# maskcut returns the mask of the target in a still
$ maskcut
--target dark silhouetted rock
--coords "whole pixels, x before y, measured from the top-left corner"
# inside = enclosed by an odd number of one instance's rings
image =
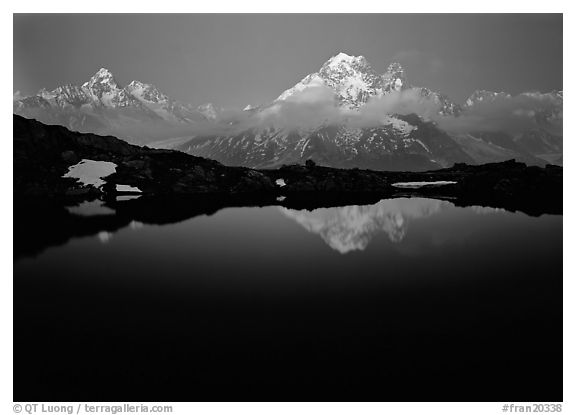
[[[106,184],[101,190],[113,195],[116,183],[138,187],[147,196],[218,195],[222,196],[255,195],[266,200],[280,195],[289,196],[290,200],[330,194],[347,201],[368,194],[381,198],[404,196],[416,196],[452,199],[455,203],[486,205],[530,212],[549,212],[560,213],[562,209],[562,167],[549,165],[545,167],[527,166],[514,160],[481,165],[456,164],[450,168],[424,172],[389,172],[354,169],[338,169],[319,166],[309,159],[305,165],[287,165],[275,170],[258,170],[242,167],[228,167],[215,161],[189,155],[178,151],[153,149],[131,145],[114,137],[77,133],[60,126],[50,126],[14,115],[14,192],[17,197],[41,196],[54,198],[98,194],[99,189],[81,186],[76,180],[62,177],[72,165],[83,159],[107,161],[117,164],[116,172],[105,178]],[[450,181],[456,184],[408,189],[393,187],[394,182],[427,182],[431,181]],[[276,185],[276,180],[284,180],[285,186]]]

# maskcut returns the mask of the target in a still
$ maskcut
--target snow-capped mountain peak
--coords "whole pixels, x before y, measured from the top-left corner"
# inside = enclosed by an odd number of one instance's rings
[[[276,101],[282,101],[290,99],[308,88],[317,87],[326,87],[333,90],[340,106],[352,110],[357,110],[374,97],[380,97],[387,94],[413,89],[423,99],[430,99],[438,105],[440,115],[454,115],[462,111],[460,107],[445,96],[426,88],[419,88],[409,84],[403,67],[397,62],[391,63],[385,72],[380,75],[363,56],[352,56],[345,53],[337,53],[322,65],[319,71],[308,75],[295,85],[281,94]]]
[[[319,71],[308,75],[293,87],[283,92],[277,99],[279,101],[285,100],[302,91],[308,88],[322,86],[332,89],[341,105],[353,109],[359,108],[363,104],[372,96],[383,94],[382,88],[383,80],[382,76],[377,73],[363,56],[353,56],[343,53],[338,53],[325,62],[321,67]]]
[[[390,64],[386,72],[382,75],[383,83],[384,83],[383,87],[385,92],[398,91],[404,89],[408,87],[408,85],[404,70],[399,63],[394,62]]]
[[[81,87],[90,89],[95,87],[98,85],[105,86],[109,89],[120,89],[112,73],[106,68],[100,68],[91,78],[91,79],[83,84]]]
[[[131,89],[136,89],[138,88],[143,89],[151,86],[151,85],[143,83],[143,82],[137,80],[133,80],[125,87]]]
[[[388,66],[387,73],[404,73],[404,70],[400,63],[396,62],[393,62]]]
[[[502,91],[500,92],[496,92],[484,90],[475,90],[466,101],[465,104],[466,107],[471,107],[476,104],[482,102],[492,102],[497,99],[504,98],[506,99],[511,98],[511,95],[507,93]]]
[[[58,87],[50,93],[46,93],[42,96],[49,100],[53,99],[61,107],[69,105],[76,107],[83,105],[89,102],[89,99],[86,95],[85,91],[81,88],[75,85],[67,84],[62,86]]]
[[[129,93],[142,102],[155,103],[165,103],[169,101],[169,97],[159,91],[155,86],[150,84],[146,84],[136,80],[134,80],[129,84],[125,88]]]
[[[190,106],[176,102],[161,92],[153,85],[134,80],[125,87],[119,85],[111,71],[106,68],[100,68],[89,80],[80,86],[71,84],[60,86],[51,91],[42,88],[37,94],[30,97],[22,97],[14,102],[14,110],[20,113],[41,111],[48,111],[43,118],[48,122],[53,122],[52,117],[67,119],[67,126],[74,129],[82,129],[86,125],[93,125],[95,130],[103,128],[112,129],[119,119],[112,117],[108,119],[107,111],[114,110],[123,115],[128,123],[135,119],[139,124],[144,120],[155,122],[162,120],[172,123],[190,123],[206,120],[206,117]]]
[[[340,67],[364,65],[368,63],[363,56],[352,56],[345,53],[340,52],[332,57],[327,61],[323,64],[322,68],[329,68],[334,70]]]
[[[86,95],[95,101],[107,107],[114,107],[118,98],[118,94],[121,90],[121,89],[115,80],[111,72],[105,68],[101,68],[92,76],[90,80],[84,83],[81,88],[85,91]]]

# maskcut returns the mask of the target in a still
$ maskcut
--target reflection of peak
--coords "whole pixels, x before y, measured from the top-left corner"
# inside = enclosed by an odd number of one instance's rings
[[[281,208],[281,212],[298,223],[310,232],[319,234],[330,247],[343,254],[357,250],[364,250],[375,235],[382,232],[386,234],[392,242],[401,242],[405,236],[408,223],[413,219],[426,217],[438,212],[447,202],[437,200],[416,198],[383,200],[376,204],[367,206],[352,206],[318,209],[311,211],[297,211]]]

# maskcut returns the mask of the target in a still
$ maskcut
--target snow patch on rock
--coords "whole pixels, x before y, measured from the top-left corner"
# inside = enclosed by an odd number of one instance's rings
[[[84,159],[75,165],[71,166],[66,174],[61,177],[67,178],[76,178],[83,186],[91,185],[98,188],[106,183],[103,178],[115,173],[117,165],[111,162],[90,160],[91,159]]]
[[[143,192],[137,187],[134,187],[129,185],[119,184],[117,184],[116,187],[116,191],[119,192],[135,192],[139,193]]]
[[[433,181],[427,182],[421,181],[423,182],[401,182],[393,183],[392,186],[402,188],[417,188],[429,186],[441,186],[446,185],[455,184],[458,182],[452,181]]]

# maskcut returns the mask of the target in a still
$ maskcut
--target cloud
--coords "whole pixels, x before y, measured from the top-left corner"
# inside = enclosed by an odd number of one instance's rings
[[[396,114],[402,115],[415,114],[427,121],[437,122],[440,128],[453,133],[481,132],[486,131],[504,131],[514,134],[523,132],[534,128],[538,125],[547,127],[551,133],[561,134],[562,120],[561,101],[559,106],[558,98],[547,94],[524,94],[513,97],[501,97],[488,102],[479,102],[458,116],[440,116],[441,104],[434,95],[423,95],[420,88],[392,92],[379,97],[373,97],[357,111],[339,106],[334,90],[322,85],[316,85],[305,89],[294,94],[283,101],[279,101],[253,116],[244,114],[244,119],[236,125],[240,129],[268,126],[287,129],[312,128],[322,125],[346,123],[354,127],[374,127],[386,122],[389,115]]]
[[[562,134],[563,115],[562,110],[562,102],[550,94],[522,94],[512,97],[499,97],[493,100],[476,103],[462,115],[458,117],[440,117],[437,121],[440,128],[456,133],[505,131],[513,135],[525,132],[536,127],[541,127],[553,134]]]
[[[405,115],[414,113],[427,120],[434,119],[437,115],[440,109],[440,104],[430,96],[422,96],[419,87],[401,91],[395,91],[380,97],[375,97],[371,99],[360,109],[359,114],[360,122],[366,126],[371,126],[379,124],[383,117],[388,114],[396,114]]]
[[[423,95],[421,88],[415,88],[392,92],[379,97],[373,97],[356,111],[340,106],[335,92],[331,88],[318,84],[295,93],[283,101],[276,101],[259,111],[254,112],[237,109],[224,110],[220,115],[218,123],[203,122],[182,126],[163,127],[161,131],[153,131],[152,127],[146,126],[146,134],[157,134],[166,138],[177,136],[204,136],[209,135],[232,136],[253,128],[273,128],[291,130],[312,129],[325,125],[347,124],[352,127],[369,128],[378,126],[389,122],[389,116],[395,114],[403,115],[416,114],[426,121],[436,122],[438,127],[450,133],[473,133],[495,131],[504,131],[514,135],[536,128],[546,128],[549,133],[562,135],[562,100],[549,94],[524,94],[511,98],[500,97],[492,101],[479,102],[458,116],[444,116],[439,114],[441,104],[434,95]]]
[[[337,123],[341,121],[344,116],[345,111],[340,108],[337,104],[337,100],[333,90],[322,85],[309,87],[292,95],[285,100],[277,101],[273,104],[256,115],[254,121],[260,124],[269,125],[282,128],[312,128],[319,125]]]
[[[357,111],[346,108],[338,105],[337,98],[333,90],[325,86],[320,85],[307,88],[294,94],[283,101],[278,101],[268,108],[259,113],[251,120],[253,124],[249,127],[268,125],[283,128],[312,128],[320,125],[345,123],[357,127],[371,127],[380,125],[391,114],[399,114],[403,115],[415,113],[428,121],[436,117],[440,108],[439,103],[431,97],[421,95],[421,90],[416,88],[402,91],[397,91],[378,97],[373,97]]]
[[[316,85],[298,92],[283,101],[277,101],[260,111],[254,112],[238,110],[227,110],[221,114],[220,122],[216,124],[207,122],[184,127],[177,133],[181,136],[234,135],[252,128],[264,128],[271,127],[290,130],[311,129],[326,125],[346,124],[352,127],[371,128],[389,122],[389,115],[397,114],[401,115],[416,114],[426,121],[433,121],[442,129],[450,133],[471,133],[503,131],[515,135],[537,128],[544,128],[551,134],[562,135],[562,100],[548,94],[523,94],[509,98],[500,97],[492,101],[479,102],[458,116],[444,116],[439,114],[441,104],[431,95],[422,95],[421,89],[416,88],[400,91],[395,91],[379,97],[373,97],[357,111],[340,106],[333,90],[323,85]],[[170,134],[164,133],[173,136],[176,131],[172,130]]]
[[[562,100],[549,94],[523,94],[510,98],[499,98],[492,101],[479,102],[458,116],[444,116],[439,114],[440,102],[432,95],[422,95],[422,90],[418,88],[392,92],[379,97],[373,97],[357,111],[340,106],[333,90],[323,85],[315,85],[295,93],[284,101],[276,101],[259,111],[227,110],[221,114],[218,124],[203,122],[188,126],[183,126],[179,131],[162,132],[168,138],[176,133],[180,136],[201,136],[212,135],[231,136],[253,128],[273,128],[291,130],[312,129],[325,125],[347,124],[352,127],[367,128],[376,127],[389,121],[389,115],[397,114],[401,115],[416,114],[426,121],[433,121],[442,129],[450,133],[473,133],[502,131],[515,135],[536,128],[544,128],[551,134],[562,135]]]

